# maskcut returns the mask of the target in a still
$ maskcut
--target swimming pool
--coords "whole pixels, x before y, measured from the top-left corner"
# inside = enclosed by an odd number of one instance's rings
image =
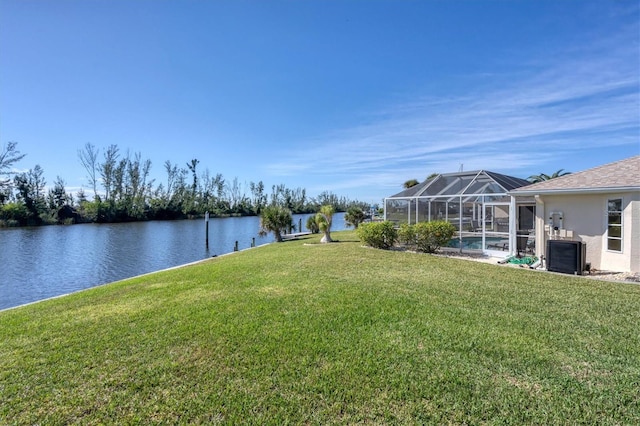
[[[477,250],[484,250],[482,249],[493,250],[508,251],[509,248],[508,237],[485,237],[486,247],[483,248],[482,243],[482,236],[462,236],[462,249]],[[458,236],[450,241],[447,247],[454,248],[460,248],[461,241]]]

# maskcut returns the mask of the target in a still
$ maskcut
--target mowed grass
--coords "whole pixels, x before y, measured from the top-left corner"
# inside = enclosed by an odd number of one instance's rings
[[[199,264],[115,283],[68,296],[0,313],[0,424],[130,424],[134,423],[205,424],[640,424],[640,286],[591,280],[414,253],[375,250],[362,247],[352,232],[332,233],[339,243],[320,245],[317,237],[271,245],[216,258]]]

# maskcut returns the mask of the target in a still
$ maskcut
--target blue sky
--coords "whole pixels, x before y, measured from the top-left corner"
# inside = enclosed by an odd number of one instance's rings
[[[72,191],[88,186],[76,152],[89,142],[102,150],[112,144],[150,160],[156,183],[166,181],[163,164],[167,159],[184,167],[193,158],[200,160],[199,168],[245,185],[262,180],[268,188],[275,184],[306,188],[311,197],[326,190],[348,198],[374,203],[401,190],[403,181],[414,178],[421,180],[432,173],[484,169],[525,178],[533,174],[581,170],[640,154],[640,6],[637,0],[555,1],[536,0],[504,1],[234,1],[174,0],[90,1],[0,0],[0,145],[13,140],[26,156],[17,166],[24,170],[41,164],[49,185],[60,175]]]

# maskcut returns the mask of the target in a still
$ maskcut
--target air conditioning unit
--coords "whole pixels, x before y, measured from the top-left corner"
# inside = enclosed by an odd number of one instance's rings
[[[552,240],[548,240],[547,245],[546,252],[547,270],[550,271],[578,275],[582,275],[586,267],[586,244],[580,241]]]

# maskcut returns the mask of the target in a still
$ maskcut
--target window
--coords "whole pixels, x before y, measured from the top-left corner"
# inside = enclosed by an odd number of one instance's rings
[[[535,212],[535,206],[525,205],[527,206],[519,206],[518,209],[519,215],[518,213],[519,223],[519,230],[526,230],[526,231],[534,229],[535,225],[534,226]]]
[[[622,234],[623,236],[622,227],[622,199],[609,199],[607,208],[608,212],[607,243],[607,250],[621,252],[622,250]]]

